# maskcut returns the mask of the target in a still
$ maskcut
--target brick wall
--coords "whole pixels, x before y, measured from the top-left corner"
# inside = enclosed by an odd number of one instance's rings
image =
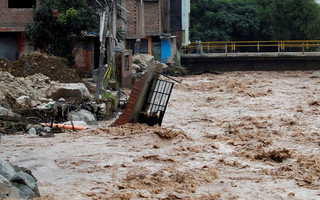
[[[131,51],[126,51],[124,52],[118,52],[117,51],[115,60],[116,66],[116,79],[120,81],[120,86],[124,88],[131,88],[132,86],[132,56]]]
[[[141,92],[146,78],[145,74],[143,74],[139,80],[134,83],[136,84],[133,85],[131,93],[129,99],[128,99],[126,107],[124,111],[119,117],[112,125],[113,126],[118,126],[126,124],[131,122],[132,118],[133,111],[136,105],[136,102]]]
[[[32,17],[33,13],[33,9],[31,8],[18,9],[16,8],[8,8],[8,0],[1,0],[0,3],[0,32],[21,32],[25,30],[25,26],[33,21]]]
[[[148,2],[145,2],[144,9],[145,27],[145,31],[147,35],[160,35],[161,33],[161,26],[160,20],[161,22],[160,15],[160,5],[158,1],[152,1]]]
[[[133,37],[137,35],[137,20],[138,20],[136,0],[127,0],[127,9],[129,12],[127,16],[128,17],[127,32],[127,36],[129,37]]]
[[[75,61],[76,63],[74,67],[77,70],[81,77],[86,77],[91,76],[92,72],[92,71],[94,68],[94,42],[93,38],[87,38],[85,39],[77,42],[72,52],[72,53],[75,57]]]
[[[31,41],[27,40],[23,34],[21,33],[19,33],[18,38],[18,47],[19,57],[23,55],[28,54],[34,51],[34,45]]]
[[[181,47],[183,39],[183,31],[178,31],[180,30],[176,31],[171,31],[171,33],[173,36],[177,36],[177,46],[180,47]]]

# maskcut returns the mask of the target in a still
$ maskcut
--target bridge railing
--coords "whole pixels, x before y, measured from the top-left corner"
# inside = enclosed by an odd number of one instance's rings
[[[201,42],[201,47],[200,49],[201,53],[233,53],[240,52],[244,53],[248,52],[252,53],[253,52],[302,52],[302,53],[310,51],[320,51],[320,40],[286,40],[280,41],[219,41],[205,42]],[[182,53],[196,53],[197,47],[197,42],[192,42],[191,44],[182,48]]]

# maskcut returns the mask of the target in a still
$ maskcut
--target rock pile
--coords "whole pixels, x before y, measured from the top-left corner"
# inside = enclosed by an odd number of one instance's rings
[[[8,199],[6,198],[15,199],[32,199],[40,196],[40,195],[37,184],[37,180],[32,174],[30,170],[21,167],[13,166],[0,158],[0,199]]]
[[[67,67],[65,59],[35,52],[28,55],[23,56],[13,63],[4,59],[0,59],[0,133],[11,134],[18,131],[34,133],[40,136],[44,134],[47,136],[47,131],[36,127],[36,131],[26,127],[30,117],[36,117],[38,121],[33,121],[30,123],[39,122],[51,122],[53,119],[55,123],[61,123],[67,121],[71,111],[77,111],[84,109],[91,113],[91,118],[96,120],[89,120],[89,124],[95,124],[97,120],[106,119],[107,109],[114,109],[107,106],[108,101],[103,101],[97,102],[92,100],[91,95],[86,84],[84,84],[79,76],[71,69]],[[14,121],[14,124],[8,123],[8,121]],[[73,122],[79,118],[74,117]],[[17,124],[19,121],[24,124]],[[63,102],[59,101],[63,98]]]
[[[13,110],[14,112],[18,112],[22,109],[33,107],[41,104],[50,102],[51,100],[46,98],[46,92],[51,85],[56,83],[53,82],[47,77],[41,74],[36,74],[31,76],[25,77],[15,77],[7,72],[0,71],[0,107],[4,107],[4,108]]]

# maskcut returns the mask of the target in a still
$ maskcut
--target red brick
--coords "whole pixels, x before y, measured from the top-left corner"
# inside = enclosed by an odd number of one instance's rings
[[[137,89],[133,89],[131,94],[128,100],[127,105],[124,111],[119,117],[113,125],[113,126],[117,126],[122,125],[126,123],[129,123],[131,119],[132,114],[136,103],[136,101],[141,91],[141,88]],[[142,84],[144,77],[144,76],[140,78],[143,78],[142,80],[139,80],[140,84],[141,82]]]
[[[26,25],[33,22],[33,17],[32,19],[33,14],[33,10],[32,8],[22,9],[14,9],[8,8],[8,0],[1,0],[0,3],[1,12],[0,17],[0,27],[6,27],[8,30],[20,32],[20,31],[24,31]],[[39,4],[39,1],[37,1],[37,4]]]

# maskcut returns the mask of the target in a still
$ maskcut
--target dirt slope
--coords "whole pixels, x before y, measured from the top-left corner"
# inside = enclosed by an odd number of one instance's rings
[[[13,76],[20,77],[24,77],[40,73],[48,77],[52,80],[67,83],[72,83],[81,82],[81,78],[78,75],[75,70],[68,67],[66,59],[47,54],[43,54],[38,52],[33,52],[33,53],[21,56],[18,60],[12,63],[4,59],[0,59],[0,70],[10,72]]]

